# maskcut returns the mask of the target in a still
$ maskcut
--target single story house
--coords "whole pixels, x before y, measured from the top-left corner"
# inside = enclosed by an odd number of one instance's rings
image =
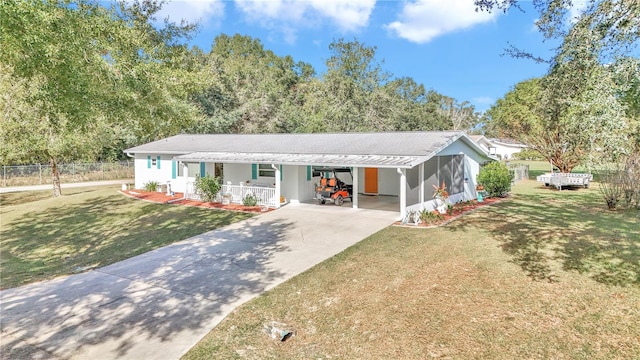
[[[496,159],[462,131],[434,131],[430,132],[350,133],[262,134],[182,134],[127,149],[125,153],[135,159],[135,187],[141,190],[147,182],[154,181],[169,186],[171,191],[192,194],[196,175],[219,176],[222,180],[224,193],[248,191],[270,191],[261,197],[271,199],[263,204],[278,208],[283,198],[292,203],[313,201],[316,184],[320,182],[320,173],[313,168],[348,167],[352,170],[353,199],[352,206],[357,208],[364,197],[368,200],[378,197],[395,200],[394,206],[403,218],[408,210],[433,209],[436,205],[433,197],[434,187],[444,183],[453,203],[476,198],[476,178],[482,164]]]
[[[470,138],[472,139],[482,147],[488,151],[490,155],[495,156],[499,159],[504,160],[508,160],[513,159],[514,155],[524,149],[528,148],[528,146],[509,139],[486,138],[485,136],[481,135],[471,135]]]

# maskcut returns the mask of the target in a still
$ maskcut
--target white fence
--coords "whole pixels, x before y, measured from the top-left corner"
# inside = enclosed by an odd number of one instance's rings
[[[228,201],[231,203],[243,204],[243,200],[248,194],[257,198],[257,205],[267,207],[276,208],[279,201],[276,197],[276,189],[271,187],[261,186],[229,185],[222,185],[220,193],[218,195],[217,200],[221,202]],[[201,200],[199,196],[195,191],[193,182],[188,182],[186,189],[186,199]]]

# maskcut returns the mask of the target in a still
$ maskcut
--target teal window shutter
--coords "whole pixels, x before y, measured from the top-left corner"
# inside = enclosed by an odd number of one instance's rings
[[[151,156],[149,154],[147,157],[147,168],[149,168],[150,170],[152,162],[151,160]]]
[[[157,169],[161,169],[161,156],[157,156]]]
[[[205,177],[206,175],[205,163],[203,162],[201,162],[200,165],[200,177]]]
[[[307,181],[311,181],[312,177],[312,168],[311,166],[307,166]]]
[[[280,181],[283,181],[283,167],[284,166],[280,165]]]
[[[256,180],[258,177],[258,165],[256,164],[252,164],[252,176],[251,174],[252,180]]]
[[[172,161],[172,179],[176,179],[177,177],[177,165],[176,161]]]

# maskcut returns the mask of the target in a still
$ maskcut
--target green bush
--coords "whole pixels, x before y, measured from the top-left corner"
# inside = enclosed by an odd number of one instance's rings
[[[259,198],[254,195],[251,193],[247,193],[244,197],[242,201],[244,206],[255,206],[258,204]]]
[[[443,215],[442,215],[436,211],[432,211],[425,209],[423,209],[420,213],[420,220],[426,224],[430,224],[438,222],[444,219]]]
[[[508,169],[506,165],[500,162],[493,162],[481,168],[477,180],[483,187],[490,197],[501,196],[505,196],[511,189],[511,184],[513,176],[512,172]]]
[[[216,199],[217,195],[221,188],[220,181],[220,177],[213,177],[207,174],[203,177],[197,176],[194,185],[194,189],[197,195],[199,195],[202,201],[207,202],[212,202]]]
[[[151,181],[144,183],[143,188],[145,191],[156,192],[158,189],[159,183],[156,181]]]

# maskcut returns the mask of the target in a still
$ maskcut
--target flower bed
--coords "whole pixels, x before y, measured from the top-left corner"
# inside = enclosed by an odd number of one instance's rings
[[[495,203],[503,200],[505,198],[492,197],[494,198],[486,198],[483,202],[479,202],[476,200],[467,201],[449,205],[447,209],[446,213],[442,214],[436,210],[430,211],[424,211],[419,213],[420,221],[417,225],[412,222],[404,223],[400,221],[396,222],[395,225],[414,227],[428,227],[444,225],[477,208]]]
[[[183,193],[175,193],[174,197],[161,192],[150,192],[139,190],[123,190],[122,193],[128,196],[139,199],[152,202],[176,205],[195,206],[199,207],[220,209],[227,210],[249,212],[256,213],[269,211],[273,209],[266,209],[260,206],[246,206],[239,204],[223,204],[219,202],[205,202],[194,200],[183,200]]]

